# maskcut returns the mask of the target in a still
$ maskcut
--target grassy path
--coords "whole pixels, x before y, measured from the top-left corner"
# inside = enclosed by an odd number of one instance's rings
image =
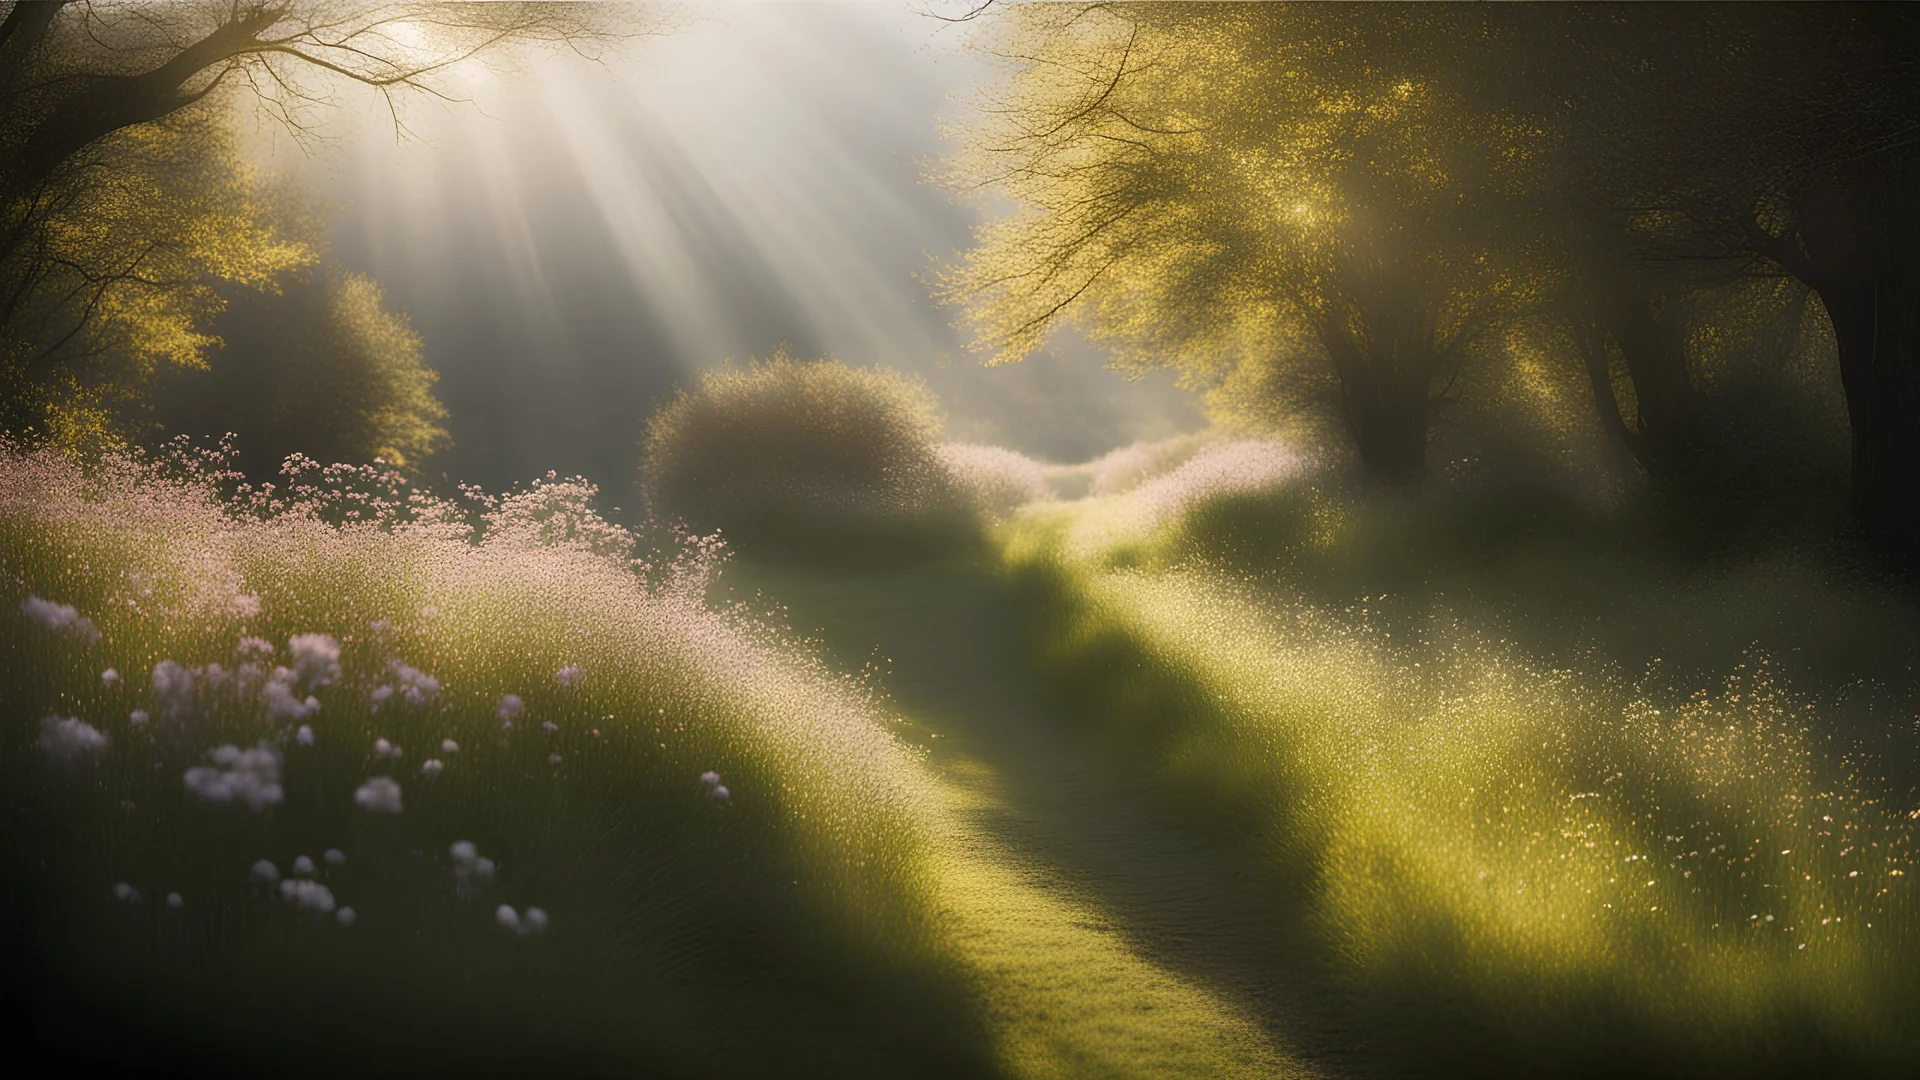
[[[1070,1075],[1112,1074],[1078,1058],[1092,1044],[1131,1064],[1131,1075],[1213,1075],[1223,1050],[1241,1075],[1378,1075],[1395,1071],[1339,1020],[1287,885],[1262,878],[1244,847],[1184,826],[1164,813],[1145,777],[1127,774],[1049,714],[1048,697],[1026,661],[1016,598],[1005,583],[983,571],[952,569],[828,575],[742,564],[728,572],[736,589],[785,606],[794,631],[819,638],[836,664],[851,671],[873,662],[906,722],[905,737],[924,747],[956,824],[952,841],[970,862],[961,880],[995,880],[976,897],[955,902],[965,948],[986,976],[988,1000]],[[1045,1000],[1051,1015],[1018,1017]],[[1194,1015],[1152,1016],[1169,1008]],[[1008,894],[1036,899],[1009,905]]]

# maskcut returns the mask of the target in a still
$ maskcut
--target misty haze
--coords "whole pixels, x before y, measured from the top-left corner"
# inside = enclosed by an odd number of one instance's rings
[[[983,1078],[1802,1077],[1920,1075],[1920,225],[1920,13],[1906,5],[1192,4],[897,0],[471,4],[377,0],[0,0],[0,1065],[10,1075]]]

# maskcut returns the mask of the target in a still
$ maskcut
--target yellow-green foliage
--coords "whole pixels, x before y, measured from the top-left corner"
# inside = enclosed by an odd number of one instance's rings
[[[1913,794],[1881,752],[1909,752],[1910,731],[1848,728],[1841,702],[1783,685],[1763,655],[1694,686],[1683,663],[1678,678],[1631,677],[1591,655],[1566,667],[1525,648],[1527,623],[1481,619],[1470,586],[1443,599],[1416,575],[1384,595],[1325,599],[1311,569],[1252,577],[1227,561],[1166,563],[1155,573],[1103,568],[1113,560],[1077,544],[1070,509],[1033,516],[1011,550],[1038,620],[1041,656],[1083,729],[1152,773],[1192,818],[1249,839],[1250,870],[1301,889],[1309,921],[1378,1029],[1428,1053],[1462,1054],[1465,1073],[1808,1075],[1810,1071],[1910,1075],[1920,1053],[1911,1018],[1920,1001]],[[1559,574],[1609,574],[1652,633],[1665,616],[1695,637],[1738,639],[1794,618],[1776,638],[1818,646],[1827,626],[1875,616],[1873,605],[1786,563],[1679,586],[1623,577],[1612,563],[1578,564],[1583,549],[1567,545]],[[1459,541],[1430,532],[1422,542],[1443,548]]]
[[[432,392],[439,375],[423,361],[423,343],[403,312],[387,311],[381,287],[366,276],[334,271],[288,285],[281,296],[243,297],[233,306],[240,324],[229,332],[228,348],[214,358],[209,371],[186,371],[156,386],[157,420],[167,431],[211,435],[236,433],[241,454],[258,465],[275,466],[295,452],[320,461],[363,463],[378,460],[413,470],[448,443],[446,410]]]
[[[654,513],[679,518],[702,530],[719,528],[731,539],[778,546],[792,541],[792,531],[831,532],[890,525],[965,532],[968,512],[933,441],[940,427],[935,400],[923,385],[887,368],[855,368],[833,360],[800,361],[783,352],[742,369],[706,372],[650,420],[642,465],[645,490]]]
[[[40,208],[8,207],[9,217],[33,215],[40,242],[22,245],[0,270],[7,280],[34,280],[23,308],[10,314],[0,359],[32,381],[36,414],[14,422],[38,428],[64,445],[111,445],[121,435],[114,413],[139,394],[156,371],[203,366],[206,351],[218,342],[206,330],[223,305],[213,285],[221,281],[269,291],[279,274],[314,262],[317,246],[289,224],[258,176],[241,162],[224,118],[210,107],[126,129],[103,140],[54,180]]]

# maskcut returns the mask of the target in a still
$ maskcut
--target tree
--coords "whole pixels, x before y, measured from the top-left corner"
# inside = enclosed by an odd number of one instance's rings
[[[95,427],[159,365],[196,365],[211,342],[203,327],[222,305],[214,281],[269,288],[279,275],[314,259],[311,245],[283,234],[223,133],[222,118],[234,104],[247,99],[302,137],[339,85],[360,84],[384,96],[401,126],[400,102],[408,91],[450,97],[439,77],[463,61],[517,42],[560,42],[579,48],[621,34],[621,25],[572,5],[381,3],[364,0],[226,0],[162,5],[96,0],[43,0],[0,4],[0,366],[10,431],[37,429],[71,437]]]
[[[1553,28],[1541,52],[1556,59],[1539,100],[1578,103],[1560,112],[1562,137],[1555,187],[1576,197],[1558,216],[1580,234],[1570,237],[1589,339],[1597,395],[1608,355],[1624,361],[1637,401],[1636,453],[1655,473],[1686,456],[1683,447],[1699,441],[1698,410],[1675,310],[1689,294],[1744,278],[1791,275],[1819,296],[1835,334],[1851,432],[1853,502],[1859,519],[1898,549],[1920,540],[1920,241],[1920,18],[1900,6],[1652,5],[1628,8],[1561,6],[1540,14]]]
[[[1461,40],[1499,32],[1476,12],[1355,5],[1184,6],[1034,5],[1001,12],[995,52],[1014,69],[1001,93],[984,101],[946,180],[959,188],[1009,196],[1021,210],[981,228],[976,246],[939,283],[947,300],[967,304],[980,342],[1002,363],[1031,353],[1061,321],[1076,318],[1138,363],[1170,363],[1216,381],[1234,356],[1287,373],[1325,373],[1367,477],[1403,487],[1420,479],[1432,406],[1486,333],[1537,307],[1544,294],[1543,266],[1522,212],[1534,178],[1537,128],[1492,106],[1472,80],[1448,77]],[[1232,385],[1274,388],[1300,379],[1243,376]]]
[[[366,277],[331,267],[302,281],[290,282],[281,295],[241,295],[217,323],[225,343],[207,370],[183,371],[161,384],[154,396],[165,429],[206,435],[237,434],[241,458],[251,472],[271,474],[288,455],[298,452],[323,462],[366,462],[377,458],[404,468],[416,468],[447,442],[446,410],[431,392],[437,376],[422,360],[422,342],[403,314],[385,310],[381,288]]]

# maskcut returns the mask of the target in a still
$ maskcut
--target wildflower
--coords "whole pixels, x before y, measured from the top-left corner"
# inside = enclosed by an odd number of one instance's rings
[[[124,903],[132,904],[140,902],[141,895],[138,889],[125,882],[119,882],[114,885],[112,891],[116,899]]]
[[[272,719],[295,721],[304,719],[317,713],[321,707],[319,701],[309,693],[303,700],[298,698],[294,686],[295,674],[285,667],[276,668],[264,690],[268,712]]]
[[[559,670],[556,674],[556,680],[561,687],[570,689],[576,686],[584,677],[584,671],[576,665],[568,665]]]
[[[255,862],[250,869],[250,878],[256,882],[271,884],[279,879],[280,875],[277,867],[270,860],[262,859]]]
[[[497,710],[497,716],[503,722],[503,726],[510,728],[512,720],[520,716],[524,710],[523,700],[516,694],[507,694],[502,697]]]
[[[409,705],[420,706],[439,693],[440,685],[437,679],[395,659],[389,662],[389,678],[393,680],[393,688]]]
[[[543,932],[547,928],[549,920],[547,914],[543,909],[536,907],[528,907],[524,913],[523,918],[523,925],[526,932],[537,934]]]
[[[210,755],[216,765],[190,767],[183,776],[186,788],[203,801],[218,805],[226,805],[240,799],[256,812],[283,801],[283,791],[279,781],[281,761],[278,753],[263,741],[255,749],[243,751],[230,744],[216,748]]]
[[[452,754],[459,752],[459,746],[453,739],[443,739],[441,746],[443,753]]]
[[[69,764],[75,763],[104,754],[108,743],[107,736],[76,717],[63,718],[49,714],[41,720],[41,733],[37,745],[51,758]]]
[[[192,709],[194,680],[192,674],[174,661],[164,660],[154,666],[151,675],[151,682],[156,701],[164,718],[178,720],[190,714]]]
[[[715,785],[711,792],[711,797],[718,801],[724,802],[729,800],[730,793],[727,787],[723,785]]]
[[[374,753],[376,757],[384,758],[389,757],[396,759],[401,759],[405,755],[402,749],[394,745],[384,738],[378,738],[374,745]]]
[[[237,654],[244,658],[264,659],[271,656],[275,650],[273,645],[264,638],[250,636],[243,636],[240,640],[236,649]]]
[[[283,898],[295,903],[303,910],[309,910],[324,914],[332,912],[335,907],[335,898],[327,886],[313,881],[288,879],[281,882],[280,889]]]
[[[558,725],[552,721],[542,721],[542,729],[550,733],[558,732]]]
[[[129,718],[129,723],[136,727],[145,726],[150,720],[150,715],[146,710],[138,709],[130,711]]]
[[[420,771],[423,775],[431,777],[436,776],[444,769],[443,763],[436,759],[429,759],[422,764]]]
[[[346,860],[346,856],[341,850],[329,848],[322,855],[323,860],[330,865],[336,866],[345,864]]]
[[[293,658],[295,676],[309,688],[326,685],[340,676],[341,670],[338,661],[340,650],[340,644],[330,635],[311,633],[295,635],[289,640],[289,648]]]
[[[170,892],[167,896],[165,902],[167,907],[171,909],[178,909],[182,908],[184,903],[182,895],[178,892]]]
[[[315,742],[315,736],[311,727],[303,724],[298,729],[295,736],[295,740],[298,745],[304,747],[312,747]]]
[[[550,765],[558,765],[562,760],[562,754],[554,753],[549,755],[548,760]]]
[[[395,814],[402,812],[402,796],[400,786],[388,776],[373,777],[354,792],[354,800],[357,806],[369,812]]]
[[[21,612],[46,629],[56,634],[78,638],[90,645],[98,642],[102,635],[89,618],[80,615],[72,605],[58,604],[30,594],[21,604]]]
[[[296,876],[311,876],[317,871],[312,859],[305,855],[299,855],[293,862],[291,872]]]
[[[107,686],[114,686],[120,682],[120,676],[116,669],[110,667],[101,672],[101,679],[103,684]]]
[[[701,774],[700,778],[701,782],[709,788],[711,788],[719,784],[721,780],[720,774],[713,771],[706,771]]]
[[[343,926],[349,926],[353,925],[357,918],[357,914],[351,906],[343,906],[336,911],[335,916],[338,922]]]
[[[503,903],[496,908],[495,915],[497,924],[503,928],[519,932],[521,928],[520,917],[513,907]]]

